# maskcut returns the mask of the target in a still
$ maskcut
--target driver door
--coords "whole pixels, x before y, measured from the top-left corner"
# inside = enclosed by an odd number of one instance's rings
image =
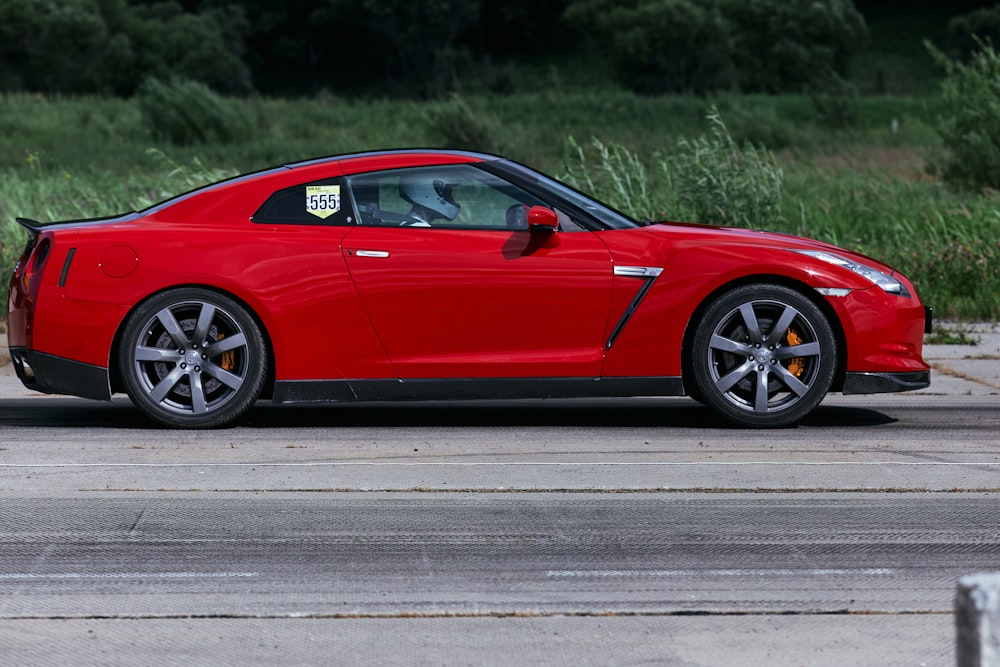
[[[348,179],[358,207],[360,223],[345,236],[342,251],[361,300],[387,354],[401,378],[599,377],[604,356],[602,344],[610,306],[613,268],[608,249],[595,233],[576,227],[564,215],[561,232],[530,232],[518,212],[525,206],[545,204],[514,185],[468,164],[370,173]],[[399,177],[413,173],[448,184],[461,211],[452,219],[441,217],[422,227],[403,224],[409,203],[398,196]]]

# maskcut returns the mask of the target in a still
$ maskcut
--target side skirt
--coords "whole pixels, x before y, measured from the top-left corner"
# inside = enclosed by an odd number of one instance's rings
[[[599,397],[665,396],[681,396],[685,394],[681,377],[614,377],[610,378],[507,378],[368,380],[314,380],[276,381],[272,399],[276,403],[300,403],[374,401],[527,399]]]

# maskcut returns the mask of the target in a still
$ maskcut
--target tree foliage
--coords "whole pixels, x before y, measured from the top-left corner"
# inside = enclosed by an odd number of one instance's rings
[[[136,96],[143,119],[151,135],[178,145],[209,143],[225,143],[250,140],[257,129],[246,108],[218,95],[202,83],[188,79],[174,78],[167,81],[151,78],[145,81],[138,91]]]
[[[850,0],[626,0],[575,0],[566,13],[567,20],[595,37],[615,64],[622,82],[638,92],[697,92],[734,85],[742,90],[767,92],[800,91],[824,76],[846,76],[850,60],[864,46],[867,35],[866,22]]]
[[[239,5],[211,7],[196,13],[187,12],[176,2],[130,5],[124,0],[5,0],[0,5],[0,86],[6,89],[50,92],[131,94],[148,77],[180,76],[202,82],[224,92],[245,92],[251,89],[249,71],[243,61],[243,38],[250,26]]]
[[[0,78],[8,88],[26,88],[47,91],[81,92],[101,88],[108,75],[107,70],[114,67],[116,57],[123,55],[123,45],[120,40],[111,39],[107,25],[94,0],[68,0],[58,3],[50,3],[37,0],[6,0],[0,7],[0,52],[2,56]]]
[[[312,94],[320,91],[441,97],[459,91],[471,78],[497,92],[516,89],[517,64],[568,54],[611,63],[622,84],[641,93],[705,92],[721,89],[768,92],[814,90],[817,82],[846,79],[849,62],[866,43],[867,27],[853,0],[471,0],[153,0],[0,0],[0,90],[133,95],[148,77],[166,81],[176,77],[199,82],[220,93]],[[972,14],[958,29],[964,36],[996,29],[996,10]],[[952,0],[963,7],[971,0]]]
[[[727,14],[737,28],[735,44],[740,56],[737,62],[741,90],[759,92],[800,91],[833,75],[843,78],[848,74],[851,58],[862,50],[867,40],[868,32],[864,19],[851,0],[727,0]]]
[[[1000,46],[1000,3],[992,7],[980,9],[954,17],[949,21],[948,28],[950,49],[954,55],[964,60],[977,50],[980,43],[987,42],[995,46]]]
[[[326,24],[337,23],[341,30],[349,31],[361,39],[366,57],[379,66],[386,82],[398,81],[421,95],[439,94],[448,90],[463,60],[469,57],[460,44],[460,37],[479,20],[480,3],[458,0],[327,0],[327,7],[314,13],[315,20]]]
[[[577,0],[567,10],[565,18],[585,32],[589,32],[609,55],[621,80],[632,89],[640,93],[697,92],[724,87],[729,83],[732,58],[732,30],[720,11],[720,2],[713,0],[698,2],[691,0]]]
[[[942,85],[945,110],[940,119],[938,129],[950,154],[943,167],[942,174],[945,181],[958,189],[1000,191],[1000,55],[989,43],[979,42],[979,49],[974,52],[968,62],[950,60],[939,51],[928,45],[938,62],[945,67],[947,75]]]

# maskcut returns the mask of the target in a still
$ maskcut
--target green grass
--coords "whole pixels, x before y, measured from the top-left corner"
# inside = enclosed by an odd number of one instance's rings
[[[960,345],[975,346],[981,344],[981,337],[977,336],[975,330],[968,325],[961,323],[951,323],[943,325],[939,324],[935,326],[935,331],[931,334],[925,336],[925,343],[931,345]]]
[[[884,261],[912,278],[923,300],[934,307],[938,317],[965,320],[997,320],[1000,314],[1000,203],[997,199],[950,194],[937,184],[876,171],[852,171],[833,174],[810,167],[786,171],[790,176],[786,194],[783,230],[827,241],[856,250]]]
[[[594,194],[638,216],[678,218],[675,199],[656,166],[678,152],[680,140],[692,141],[710,132],[705,116],[716,105],[735,141],[762,144],[775,153],[784,176],[779,215],[764,226],[832,242],[866,253],[895,266],[914,279],[921,295],[942,318],[1000,320],[1000,198],[949,192],[926,171],[943,153],[934,125],[942,106],[938,97],[867,96],[857,99],[859,122],[849,130],[832,130],[819,122],[812,100],[806,96],[641,97],[617,90],[569,91],[554,88],[546,92],[526,92],[508,96],[466,95],[456,99],[422,103],[396,100],[346,100],[328,94],[306,99],[251,98],[241,102],[257,124],[251,140],[177,147],[156,142],[134,101],[91,98],[49,98],[33,95],[0,95],[0,266],[9,272],[24,242],[24,233],[13,221],[15,215],[50,220],[110,215],[132,210],[222,176],[315,156],[390,147],[431,146],[470,148],[454,142],[484,140],[511,157],[560,177],[573,167],[569,138],[588,148],[595,137],[604,146],[621,146],[634,161],[630,178],[644,173],[646,204],[617,200],[613,182],[600,174],[599,157],[591,152]]]

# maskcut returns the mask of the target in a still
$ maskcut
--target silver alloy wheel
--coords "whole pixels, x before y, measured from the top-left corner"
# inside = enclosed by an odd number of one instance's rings
[[[714,329],[709,344],[709,367],[716,390],[739,409],[762,414],[786,409],[798,402],[807,394],[818,373],[822,352],[813,325],[792,306],[774,301],[751,301],[731,310]]]
[[[830,324],[817,305],[797,291],[777,284],[739,287],[716,300],[707,310],[694,336],[691,361],[696,388],[707,404],[735,423],[747,426],[773,427],[789,425],[798,421],[818,405],[832,384],[837,362],[836,344]]]
[[[135,347],[135,365],[136,373],[151,400],[172,411],[197,415],[216,410],[233,397],[246,380],[246,337],[231,315],[211,304],[196,302],[182,302],[159,310],[143,327],[149,333]]]
[[[126,324],[120,358],[123,378],[132,402],[154,419],[173,427],[215,427],[230,424],[246,412],[259,395],[265,379],[266,355],[262,336],[255,322],[240,305],[228,298],[210,291],[192,288],[164,293],[139,307]]]

